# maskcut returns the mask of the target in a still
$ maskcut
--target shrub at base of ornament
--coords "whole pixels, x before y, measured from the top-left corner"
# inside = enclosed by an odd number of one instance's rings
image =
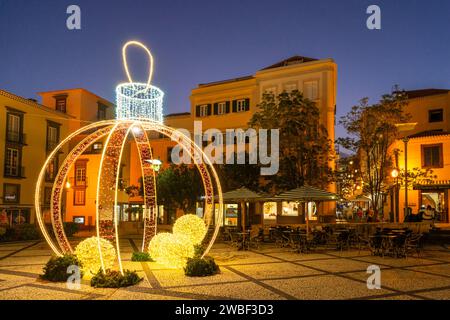
[[[132,256],[131,261],[146,262],[154,262],[154,261],[148,252],[133,252]]]
[[[92,278],[90,283],[92,287],[101,288],[117,288],[130,286],[138,283],[144,279],[139,277],[136,271],[125,270],[123,275],[118,271],[110,270],[108,269],[104,274],[101,270]]]
[[[185,275],[192,277],[201,277],[214,275],[220,273],[220,268],[215,262],[213,258],[208,256],[203,258],[197,257],[188,259],[185,268],[184,266]]]
[[[62,256],[56,257],[52,257],[47,263],[43,269],[43,275],[40,275],[40,278],[46,280],[54,282],[66,282],[67,280],[73,273],[68,273],[68,268],[73,265],[77,266],[81,268],[82,266],[80,262],[75,255],[67,254]],[[81,277],[83,276],[83,272],[81,271]]]
[[[94,236],[86,239],[79,243],[74,252],[80,262],[81,262],[83,270],[86,274],[93,275],[97,274],[100,269],[101,271],[101,263],[99,249],[98,238]],[[112,244],[107,240],[100,238],[100,245],[105,269],[109,269],[112,268],[116,260],[116,251]]]

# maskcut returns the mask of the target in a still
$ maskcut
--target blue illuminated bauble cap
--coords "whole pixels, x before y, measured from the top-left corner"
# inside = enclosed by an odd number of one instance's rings
[[[123,47],[122,51],[124,68],[128,78],[129,82],[120,84],[116,88],[116,106],[117,104],[116,115],[117,119],[124,120],[136,120],[140,119],[145,120],[152,120],[163,123],[163,102],[164,92],[155,86],[150,85],[153,71],[153,58],[149,49],[144,45],[137,41],[128,41]],[[131,45],[135,45],[145,50],[149,58],[149,75],[147,83],[141,83],[133,82],[129,72],[126,56],[126,48]]]

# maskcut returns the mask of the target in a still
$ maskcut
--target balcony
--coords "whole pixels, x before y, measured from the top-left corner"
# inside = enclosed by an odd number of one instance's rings
[[[59,143],[56,141],[47,141],[46,150],[49,152],[53,151],[58,145]]]
[[[25,167],[21,166],[22,167],[16,167],[14,168],[6,166],[4,172],[4,177],[11,178],[25,178]]]
[[[22,133],[15,131],[7,131],[7,133],[6,138],[7,142],[16,143],[25,145],[26,143],[26,135]]]
[[[69,179],[68,180],[71,186],[71,187],[78,188],[87,188],[88,186],[88,177],[84,177],[83,179],[75,179],[75,177],[69,177]]]

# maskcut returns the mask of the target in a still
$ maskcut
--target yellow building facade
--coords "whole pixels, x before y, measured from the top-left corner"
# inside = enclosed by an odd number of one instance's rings
[[[165,124],[175,128],[181,128],[189,130],[193,139],[194,123],[200,124],[203,132],[209,129],[218,129],[224,134],[227,129],[248,129],[248,123],[255,112],[259,110],[258,105],[261,101],[264,92],[278,94],[284,91],[300,90],[305,97],[315,102],[320,111],[322,124],[326,127],[330,140],[334,142],[337,75],[337,64],[331,59],[320,60],[298,56],[294,56],[258,71],[252,75],[210,83],[200,84],[191,91],[190,102],[190,112],[164,116]],[[251,205],[248,211],[260,216],[253,222],[259,224],[282,223],[291,224],[300,222],[300,213],[291,202],[265,207],[275,208],[275,212],[265,210],[261,204]],[[152,146],[155,156],[163,162],[163,168],[171,164],[170,151],[174,144],[170,139],[152,139]],[[224,221],[219,222],[226,225],[237,225],[236,211],[241,211],[237,204],[226,205]],[[318,208],[321,215],[335,216],[335,203],[321,203]],[[135,174],[130,174],[132,182],[139,178],[139,170],[134,170]],[[335,192],[335,184],[329,184],[329,191]],[[137,156],[134,155],[134,165],[138,166]],[[161,221],[174,221],[165,217]],[[334,162],[330,162],[330,167],[334,168]],[[177,216],[183,213],[177,212]],[[226,212],[230,213],[228,218]]]
[[[401,170],[405,169],[405,146],[404,137],[408,137],[407,144],[407,161],[408,173],[415,168],[424,170],[428,169],[432,170],[432,175],[437,177],[433,181],[418,179],[409,183],[407,199],[408,205],[414,213],[419,211],[421,206],[430,206],[436,210],[436,222],[449,223],[448,207],[450,183],[450,90],[436,89],[426,89],[422,90],[407,91],[408,99],[408,104],[403,111],[411,116],[409,122],[416,123],[415,127],[408,131],[401,132],[400,138],[391,146],[391,150],[399,149],[398,157],[393,157],[394,166]],[[387,211],[397,214],[396,220],[403,223],[406,204],[405,188],[396,184],[397,180],[391,179],[392,186],[400,186],[396,196],[395,187],[390,191]]]
[[[35,215],[34,204],[34,190],[37,179],[47,155],[58,143],[61,139],[68,135],[71,122],[76,119],[72,116],[40,104],[33,100],[23,98],[0,89],[0,125],[3,129],[0,133],[0,147],[2,151],[2,157],[0,157],[0,165],[2,172],[0,176],[0,186],[1,202],[0,206],[1,216],[1,223],[11,225],[25,223],[33,223]],[[49,190],[51,190],[51,180],[56,173],[57,165],[55,162],[46,173],[46,181],[43,207],[49,207]]]

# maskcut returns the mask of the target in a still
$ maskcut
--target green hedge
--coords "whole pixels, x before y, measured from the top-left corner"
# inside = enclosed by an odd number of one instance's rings
[[[153,260],[148,252],[133,252],[131,260],[134,261],[143,261],[154,262],[154,260]]]
[[[184,269],[186,276],[195,277],[200,277],[213,275],[219,273],[221,268],[217,265],[212,257],[205,257],[203,258],[196,257],[192,258],[188,258],[186,266]]]
[[[79,266],[81,269],[81,264],[75,255],[68,254],[58,257],[52,257],[43,268],[43,275],[39,276],[43,279],[54,282],[65,282],[71,274],[67,272],[68,267],[72,265]],[[81,278],[83,274],[81,270],[80,271]]]
[[[143,278],[140,278],[136,272],[136,271],[125,270],[123,275],[118,271],[108,270],[104,274],[101,269],[91,280],[91,286],[98,288],[115,288],[131,286],[136,284],[143,280]]]
[[[33,224],[21,224],[19,225],[14,225],[13,227],[5,226],[0,227],[0,241],[12,241],[33,240],[37,240],[41,238],[41,233],[37,226]]]

